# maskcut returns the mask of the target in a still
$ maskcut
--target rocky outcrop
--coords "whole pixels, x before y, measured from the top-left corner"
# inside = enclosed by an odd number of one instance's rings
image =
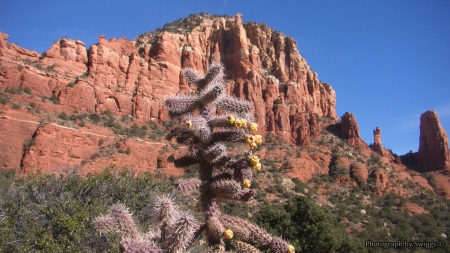
[[[376,127],[376,128],[377,129],[373,130],[374,140],[372,148],[373,151],[377,153],[382,157],[388,161],[385,162],[389,163],[393,163],[395,165],[393,165],[397,170],[402,171],[406,169],[402,164],[401,160],[399,156],[393,154],[390,150],[383,148],[381,138],[381,134],[382,132],[380,127]]]
[[[425,214],[429,214],[429,212],[422,207],[414,203],[405,203],[401,208],[404,212],[405,210],[408,211],[412,216],[416,215]]]
[[[25,149],[32,145],[33,141],[32,137],[38,126],[39,119],[26,113],[26,109],[24,108],[16,111],[7,106],[2,114],[0,114],[0,168],[14,169],[19,170],[21,165],[22,156]]]
[[[71,76],[80,76],[84,74],[87,70],[88,57],[87,52],[85,45],[82,41],[64,38],[58,40],[44,53],[40,63],[45,67],[64,74]]]
[[[351,178],[355,180],[357,182],[362,182],[366,183],[369,175],[368,172],[366,165],[361,163],[356,162],[356,163],[351,164],[350,169],[350,174]]]
[[[297,178],[303,182],[306,182],[310,180],[314,174],[320,175],[324,175],[328,174],[328,169],[320,164],[320,160],[324,161],[326,158],[319,159],[311,157],[307,154],[302,152],[298,154],[296,158],[289,159],[283,166],[285,168],[284,173],[288,176],[292,178]]]
[[[418,152],[413,152],[411,151],[401,157],[402,163],[411,167],[420,172],[430,172],[442,170],[450,170],[450,153],[448,143],[448,137],[446,132],[441,126],[438,114],[434,110],[429,110],[422,114],[420,118],[420,129],[419,148]]]
[[[44,173],[58,172],[56,171],[63,166],[68,166],[70,167],[79,165],[84,160],[88,160],[97,150],[97,144],[98,138],[94,137],[89,138],[77,131],[69,130],[55,126],[52,124],[44,124],[38,128],[34,134],[32,144],[26,150],[22,160],[22,169],[24,173],[28,173],[36,171],[40,171]]]
[[[306,114],[301,112],[297,110],[295,113],[291,112],[291,118],[290,116],[292,138],[293,142],[300,146],[309,145],[311,138],[316,138],[321,135],[320,131],[320,127],[315,117],[312,113]]]
[[[387,190],[389,183],[389,179],[385,171],[381,169],[379,169],[372,172],[371,176],[374,180],[374,186],[371,191],[380,196],[381,196],[385,190]]]
[[[2,33],[0,30],[0,57],[1,57],[6,60],[23,61],[31,62],[37,60],[40,55],[38,52],[29,50],[22,48],[15,44],[11,43],[7,43],[9,36],[8,34]]]
[[[375,128],[377,129],[373,130],[374,139],[373,146],[373,150],[377,153],[381,155],[382,155],[382,151],[383,147],[382,148],[381,133],[381,129],[378,127]]]
[[[341,118],[340,129],[340,137],[345,140],[347,140],[348,144],[354,147],[359,147],[363,152],[367,152],[370,153],[370,150],[366,143],[360,138],[359,133],[359,127],[356,121],[356,117],[351,113],[350,112],[346,112]]]
[[[425,172],[446,169],[450,169],[450,156],[448,142],[448,137],[445,130],[441,126],[438,114],[434,110],[429,110],[421,115],[420,120],[420,129],[419,150],[417,154],[416,162],[420,171]]]

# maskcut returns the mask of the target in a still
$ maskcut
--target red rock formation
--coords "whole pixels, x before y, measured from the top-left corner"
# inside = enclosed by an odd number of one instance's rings
[[[56,172],[61,166],[68,166],[79,165],[82,160],[88,160],[97,150],[95,137],[89,138],[77,131],[68,130],[49,124],[44,124],[37,129],[33,139],[33,144],[27,149],[22,161],[22,168],[24,173],[28,173],[36,171],[40,171],[46,173]]]
[[[37,128],[39,119],[28,114],[26,112],[25,108],[15,111],[8,106],[2,109],[8,110],[0,115],[0,168],[16,169],[20,168],[23,152],[25,148],[33,143],[32,135],[33,135]]]
[[[296,110],[295,114],[292,110],[290,119],[292,130],[291,128],[292,138],[293,142],[300,146],[309,145],[311,137],[319,137],[321,134],[319,125],[315,117],[312,113],[305,114],[297,110]]]
[[[387,160],[384,162],[389,163],[393,163],[393,165],[396,169],[400,171],[404,171],[406,168],[401,162],[400,158],[392,153],[390,150],[383,148],[381,138],[381,130],[379,127],[375,127],[377,128],[373,131],[374,138],[373,149],[373,151],[377,153]]]
[[[378,127],[376,127],[376,128],[373,132],[374,137],[373,150],[377,153],[381,154],[382,156],[382,149],[381,134],[381,129]]]
[[[317,74],[311,71],[305,60],[300,56],[294,40],[261,24],[242,23],[242,15],[238,14],[233,18],[224,18],[202,17],[203,21],[197,25],[198,29],[188,30],[185,35],[165,31],[156,35],[152,43],[147,45],[149,38],[144,35],[140,36],[133,42],[124,38],[107,40],[102,34],[98,43],[87,50],[81,41],[64,38],[55,42],[39,61],[42,67],[53,68],[42,71],[16,71],[13,66],[6,70],[2,70],[9,81],[0,80],[2,87],[20,84],[32,88],[37,94],[45,96],[57,95],[61,104],[68,105],[79,111],[102,112],[109,109],[116,115],[132,115],[138,119],[145,121],[156,118],[162,121],[169,119],[160,101],[166,96],[181,91],[187,91],[185,81],[180,79],[180,72],[183,67],[191,67],[203,74],[211,59],[221,60],[226,67],[232,94],[255,102],[255,112],[260,128],[275,132],[290,143],[292,131],[298,131],[289,120],[291,107],[300,112],[312,112],[320,116],[336,118],[335,107],[335,94],[330,85],[318,81]],[[2,55],[17,60],[32,56],[36,61],[39,55],[12,47],[6,43],[7,35],[2,34],[0,45]],[[278,99],[283,100],[290,106],[274,106],[271,102]],[[81,76],[88,70],[88,77],[84,79],[76,78]],[[75,87],[66,87],[69,82],[76,82]],[[287,90],[280,94],[279,90]]]
[[[370,150],[366,143],[360,138],[359,133],[359,127],[356,121],[356,117],[351,113],[350,112],[346,112],[341,118],[340,129],[340,137],[345,140],[347,140],[348,144],[354,147],[359,147],[362,151],[366,153],[370,153]]]
[[[401,208],[404,212],[405,210],[409,211],[410,215],[412,215],[429,214],[429,212],[422,207],[414,203],[405,203]]]
[[[5,34],[0,31],[0,55],[4,60],[8,60],[19,61],[26,60],[30,62],[37,60],[40,55],[40,54],[35,51],[31,51],[20,47],[15,44],[10,44],[6,42],[8,40],[9,36],[8,34]]]
[[[380,169],[373,171],[371,177],[373,177],[375,182],[375,186],[372,190],[374,193],[380,196],[382,195],[384,191],[388,188],[389,179],[385,171]]]
[[[73,77],[83,75],[87,70],[88,57],[86,48],[83,42],[79,40],[75,40],[64,38],[58,40],[52,45],[50,49],[46,51],[40,62],[44,67],[48,67],[55,71],[60,72]]]
[[[357,182],[361,181],[365,183],[366,183],[369,175],[368,176],[368,171],[366,165],[361,163],[352,163],[350,167],[350,176]]]
[[[423,177],[419,175],[414,175],[416,176],[412,176],[412,180],[416,183],[417,183],[423,187],[427,190],[434,191],[432,186],[429,184],[428,180]]]
[[[328,170],[326,167],[319,165],[320,163],[305,153],[298,153],[298,157],[288,160],[285,165],[284,164],[285,169],[284,173],[292,178],[297,178],[303,182],[306,182],[310,180],[314,174],[320,175],[324,175],[328,174]]]
[[[234,18],[212,17],[208,16],[187,18],[190,28],[180,33],[167,31],[144,34],[131,41],[124,38],[108,40],[101,34],[98,43],[87,49],[82,41],[65,38],[57,40],[44,55],[7,43],[8,35],[0,33],[0,90],[12,87],[30,88],[33,97],[38,99],[56,96],[59,104],[69,112],[76,110],[81,113],[99,113],[109,110],[116,116],[130,115],[142,122],[151,120],[161,123],[169,120],[169,115],[163,104],[163,98],[171,94],[193,91],[195,87],[180,76],[181,68],[190,67],[203,74],[212,60],[221,61],[225,66],[229,93],[252,102],[259,127],[258,133],[264,135],[265,131],[273,132],[289,143],[307,145],[312,137],[320,136],[319,124],[315,120],[315,116],[337,118],[335,110],[336,100],[335,92],[330,85],[319,81],[317,73],[313,72],[299,53],[295,40],[262,24],[250,23],[243,23],[241,14],[237,14]],[[64,150],[60,158],[49,157],[45,159],[36,153],[44,153],[37,144],[27,152],[23,160],[27,170],[33,170],[68,158],[68,163],[77,163],[86,158],[89,148],[79,154],[80,158],[70,156],[64,142],[59,143],[55,141],[53,150]],[[20,167],[19,158],[12,155],[14,162],[5,166]],[[5,136],[13,134],[10,130],[6,130]],[[43,127],[35,140],[39,141]],[[27,134],[26,138],[31,138],[31,134]]]
[[[417,154],[416,161],[418,167],[420,171],[425,172],[440,170],[445,169],[450,169],[450,157],[447,134],[441,125],[438,115],[435,111],[429,110],[421,115],[420,122],[420,135],[419,150]]]

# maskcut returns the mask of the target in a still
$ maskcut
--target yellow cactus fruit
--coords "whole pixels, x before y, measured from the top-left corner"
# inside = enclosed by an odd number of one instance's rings
[[[288,249],[287,253],[295,253],[295,249],[292,245],[288,245]]]
[[[249,131],[252,132],[256,132],[257,130],[258,125],[255,123],[251,123],[249,126]]]
[[[248,120],[244,119],[239,120],[241,121],[241,128],[243,128],[247,127],[247,121]]]
[[[226,229],[223,234],[223,237],[226,239],[232,239],[233,237],[233,231],[229,229]]]
[[[258,162],[259,164],[259,157],[257,156],[253,156],[250,158],[250,162],[253,166],[257,164]]]
[[[192,127],[192,121],[188,120],[185,122],[185,126],[188,128]]]
[[[165,137],[165,139],[168,141],[172,141],[170,140],[174,137],[170,134],[167,134]]]
[[[242,126],[242,121],[240,120],[235,120],[234,124],[236,128],[241,128]]]
[[[253,166],[253,169],[257,170],[255,171],[260,171],[261,169],[261,163],[258,162],[258,163]]]
[[[257,146],[258,145],[254,142],[250,142],[252,143],[249,143],[249,148],[252,149],[256,148]]]
[[[232,124],[236,121],[235,120],[234,116],[230,115],[227,117],[228,123]]]
[[[256,144],[261,144],[262,143],[262,139],[261,135],[256,135],[254,136]]]
[[[245,180],[243,180],[242,185],[243,188],[249,188],[251,185],[251,181],[247,179]]]
[[[248,144],[252,143],[256,140],[255,139],[253,135],[247,135],[245,138],[245,142]]]

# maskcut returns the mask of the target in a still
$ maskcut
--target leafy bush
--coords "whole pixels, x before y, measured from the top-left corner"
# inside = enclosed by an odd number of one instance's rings
[[[261,209],[255,219],[257,223],[269,231],[275,234],[282,234],[287,241],[294,242],[294,247],[302,252],[364,252],[366,251],[360,242],[351,238],[347,235],[343,226],[325,209],[318,206],[311,200],[305,197],[296,197],[283,206],[270,204]]]

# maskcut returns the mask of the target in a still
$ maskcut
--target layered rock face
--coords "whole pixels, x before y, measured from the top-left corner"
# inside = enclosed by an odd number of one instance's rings
[[[181,68],[190,67],[203,74],[211,61],[220,61],[225,65],[228,84],[228,92],[253,102],[255,116],[260,126],[260,132],[269,131],[281,136],[286,142],[304,145],[309,144],[309,137],[315,135],[318,124],[308,115],[313,115],[337,118],[335,110],[336,99],[334,90],[328,84],[320,82],[317,75],[300,55],[295,40],[262,24],[250,23],[242,23],[242,15],[238,14],[234,17],[194,16],[181,22],[171,24],[179,30],[169,29],[142,35],[131,41],[124,38],[107,40],[102,34],[98,43],[86,49],[82,41],[63,38],[55,42],[47,52],[42,55],[20,48],[13,44],[6,43],[7,35],[0,34],[0,49],[2,69],[0,75],[0,88],[19,86],[32,88],[33,95],[49,97],[57,96],[60,104],[69,106],[81,112],[101,112],[109,110],[116,115],[130,115],[141,121],[156,120],[163,122],[169,120],[168,113],[162,105],[162,100],[170,94],[191,92],[195,88],[180,77]],[[33,64],[24,64],[22,59],[29,59]]]
[[[446,132],[442,127],[438,116],[436,112],[432,110],[429,110],[421,115],[420,120],[420,129],[419,150],[416,157],[416,163],[420,170],[424,172],[446,169],[450,169],[450,158],[448,142],[448,138]]]

